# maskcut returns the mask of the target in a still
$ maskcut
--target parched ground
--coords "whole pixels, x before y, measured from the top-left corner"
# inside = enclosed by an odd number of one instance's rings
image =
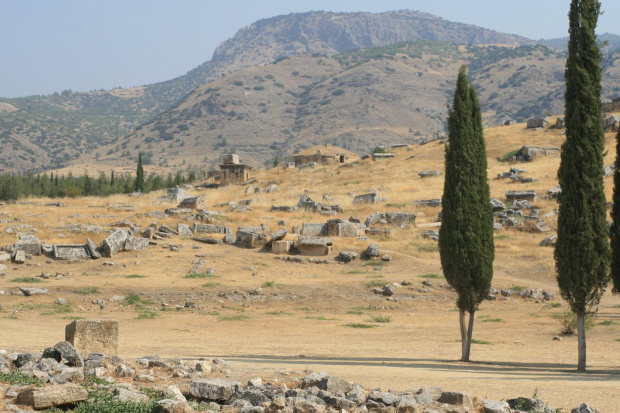
[[[552,406],[568,409],[587,402],[604,412],[620,412],[620,298],[606,292],[588,334],[588,374],[576,374],[577,338],[565,335],[561,341],[553,340],[561,327],[556,317],[568,309],[561,297],[545,303],[517,298],[483,302],[475,320],[472,363],[459,363],[460,347],[455,295],[443,281],[436,242],[419,238],[420,227],[394,228],[393,236],[367,239],[335,238],[330,264],[297,263],[279,260],[272,253],[226,245],[214,246],[174,237],[144,251],[119,253],[112,258],[69,264],[38,255],[24,265],[9,264],[1,279],[0,348],[39,351],[64,339],[64,326],[74,319],[116,319],[120,322],[119,356],[134,357],[155,354],[165,357],[221,356],[252,375],[274,376],[280,370],[322,370],[371,387],[403,389],[419,386],[439,386],[497,400],[535,394]],[[232,227],[265,224],[274,232],[280,219],[285,221],[287,229],[305,222],[325,222],[327,217],[305,211],[269,213],[270,205],[294,205],[305,190],[318,202],[327,194],[346,209],[339,217],[366,217],[374,211],[418,212],[418,225],[435,221],[439,208],[414,208],[415,200],[441,197],[443,177],[420,179],[416,173],[422,170],[443,170],[443,146],[433,142],[423,146],[397,150],[395,159],[374,162],[366,160],[349,167],[328,166],[311,172],[285,171],[259,171],[257,177],[262,188],[274,181],[281,188],[279,192],[244,195],[245,186],[187,192],[205,196],[208,208],[218,212],[223,222]],[[161,193],[138,198],[116,197],[59,200],[68,207],[44,206],[49,200],[27,200],[32,203],[0,206],[0,245],[13,244],[17,238],[4,230],[15,225],[32,224],[43,243],[83,243],[88,236],[98,243],[108,234],[74,233],[63,227],[71,222],[102,226],[125,218],[143,228],[156,221],[144,215],[148,211],[160,211],[174,204],[157,201]],[[557,293],[552,248],[537,246],[548,235],[507,229],[496,232],[495,288],[540,288]],[[495,159],[525,144],[560,145],[562,137],[557,131],[524,131],[522,125],[486,130],[492,195],[504,201],[507,189],[535,189],[542,196],[556,184],[557,156],[517,165],[529,171],[523,175],[540,179],[525,185],[491,178],[511,167]],[[344,265],[332,260],[340,250],[361,252],[372,242],[378,243],[382,254],[391,254],[391,262],[354,261]],[[375,189],[388,201],[374,205],[353,206],[352,195]],[[238,213],[214,204],[251,198],[256,200],[250,212]],[[25,297],[10,294],[22,286],[41,286],[50,292],[45,296]],[[212,267],[215,273],[197,278],[186,278],[190,268],[200,259],[205,259],[204,269]],[[375,286],[400,283],[392,299],[372,293]],[[544,214],[553,210],[557,205],[541,196],[535,204]],[[615,138],[608,134],[606,166],[613,163]],[[139,210],[132,212],[117,212],[115,204],[135,204]],[[171,217],[158,221],[173,226],[186,220]],[[69,299],[70,305],[54,304],[56,297]],[[606,179],[608,200],[611,196],[612,178]],[[91,302],[97,299],[106,300],[105,309]],[[124,295],[126,300],[109,302],[110,297]],[[196,304],[196,309],[182,308],[188,301]],[[555,218],[547,218],[550,227],[555,228]],[[23,282],[33,276],[41,283]],[[258,286],[263,294],[249,293]],[[52,274],[47,280],[38,276],[43,273]],[[433,286],[421,285],[427,279]]]

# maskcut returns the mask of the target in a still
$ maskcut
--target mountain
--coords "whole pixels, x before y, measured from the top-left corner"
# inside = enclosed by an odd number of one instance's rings
[[[107,91],[75,92],[68,90],[48,96],[34,96],[11,99],[0,99],[0,103],[15,107],[17,111],[0,111],[0,142],[4,145],[0,158],[0,172],[38,170],[57,167],[96,151],[99,147],[128,134],[138,126],[171,108],[194,89],[243,68],[264,65],[280,58],[304,54],[319,54],[332,55],[356,49],[380,46],[403,41],[422,39],[437,41],[449,41],[461,44],[501,44],[514,46],[534,43],[522,37],[504,34],[478,27],[449,21],[432,15],[413,11],[397,11],[378,14],[313,12],[287,15],[261,20],[241,30],[232,38],[222,43],[215,52],[211,60],[175,79],[148,86]]]
[[[604,33],[598,37],[599,42],[607,42],[606,46],[602,47],[604,52],[608,52],[620,50],[620,36],[615,34],[608,33]],[[563,38],[547,39],[542,39],[538,41],[540,43],[550,47],[565,51],[567,50],[568,37],[561,37]]]
[[[367,153],[376,146],[429,140],[445,133],[446,102],[451,101],[456,75],[461,64],[469,64],[469,76],[478,89],[486,125],[496,125],[508,119],[524,120],[563,112],[565,53],[541,45],[513,47],[487,46],[467,46],[444,42],[415,41],[348,52],[330,57],[316,54],[280,59],[272,64],[244,69],[198,88],[174,107],[132,133],[102,148],[98,162],[105,165],[132,166],[139,151],[144,151],[149,162],[165,170],[169,168],[210,168],[216,166],[224,152],[237,152],[245,162],[255,166],[271,163],[276,157],[280,159],[314,145],[333,144],[361,154]],[[620,74],[620,52],[605,68],[604,96],[616,94]]]

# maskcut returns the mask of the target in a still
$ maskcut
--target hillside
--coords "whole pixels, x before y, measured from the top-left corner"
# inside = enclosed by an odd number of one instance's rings
[[[533,41],[520,37],[504,34],[474,26],[451,22],[428,14],[411,11],[397,11],[380,14],[313,12],[287,15],[261,20],[244,29],[218,47],[211,60],[175,79],[142,87],[109,91],[75,92],[68,90],[52,95],[0,100],[17,108],[16,112],[0,112],[0,140],[4,146],[0,160],[0,172],[37,170],[59,167],[71,160],[96,151],[100,146],[129,133],[136,127],[171,107],[197,87],[246,67],[263,65],[282,57],[317,53],[331,55],[359,48],[380,46],[400,41],[421,39],[450,41],[466,44],[506,44],[510,45],[529,44]]]
[[[619,412],[618,373],[620,298],[606,291],[587,334],[589,374],[576,373],[577,336],[558,334],[567,304],[559,297],[552,247],[538,244],[557,230],[557,202],[547,196],[547,190],[556,186],[559,156],[553,155],[511,165],[497,159],[526,145],[560,146],[565,136],[552,127],[527,131],[524,124],[485,129],[491,196],[507,204],[506,191],[535,190],[539,197],[512,216],[518,223],[495,231],[494,298],[482,302],[476,316],[471,364],[459,362],[460,348],[456,295],[443,278],[437,242],[423,237],[423,230],[437,230],[439,207],[423,206],[415,201],[441,198],[444,175],[420,178],[419,171],[444,171],[444,145],[438,142],[393,149],[394,158],[374,161],[369,159],[305,171],[274,169],[255,171],[255,187],[263,189],[276,185],[279,190],[257,192],[254,187],[230,185],[223,190],[187,187],[188,195],[203,196],[209,213],[195,212],[180,217],[163,213],[179,204],[156,192],[139,197],[115,196],[104,198],[31,199],[21,203],[0,205],[0,246],[16,243],[18,231],[36,235],[43,243],[83,245],[88,237],[99,245],[119,224],[144,230],[154,223],[176,229],[179,224],[210,224],[228,226],[234,234],[239,227],[264,226],[267,235],[286,228],[288,242],[299,240],[293,229],[307,223],[325,223],[330,219],[355,217],[363,221],[376,212],[416,213],[415,223],[373,223],[375,231],[352,237],[333,237],[333,250],[326,256],[276,255],[265,249],[223,244],[206,244],[185,236],[171,235],[142,251],[119,252],[111,258],[59,260],[37,254],[22,264],[6,262],[0,318],[0,331],[11,331],[3,337],[2,350],[36,352],[61,340],[65,326],[75,319],[113,319],[119,322],[118,354],[123,359],[157,354],[164,361],[219,357],[228,360],[235,368],[264,368],[287,384],[306,374],[289,371],[320,370],[375,388],[394,389],[394,395],[407,389],[437,386],[495,400],[535,396],[566,412],[584,401],[604,412]],[[320,202],[339,203],[344,211],[330,217],[308,210],[272,211],[272,206],[296,206],[303,193]],[[377,259],[358,258],[348,263],[339,263],[336,258],[341,251],[360,253],[375,243],[380,251]],[[537,180],[529,183],[495,178],[513,167],[526,170],[521,176]],[[615,162],[615,133],[605,134],[605,166]],[[169,368],[152,367],[158,383],[180,383]],[[373,204],[354,204],[354,196],[374,191],[383,199]],[[19,287],[45,287],[46,295],[24,296]],[[555,298],[520,297],[519,292],[538,293],[537,288],[555,294]],[[137,388],[154,384],[117,376],[117,383],[133,383]],[[613,177],[605,177],[606,199],[612,199]],[[539,216],[549,226],[540,230],[531,225]],[[205,377],[224,378],[229,372],[214,370]],[[386,285],[394,288],[392,296],[378,294]],[[223,234],[202,234],[220,240]]]
[[[245,69],[198,88],[175,107],[124,138],[103,147],[96,165],[133,166],[137,151],[146,153],[152,165],[161,170],[187,168],[207,169],[216,166],[223,153],[236,151],[246,163],[256,166],[269,163],[276,157],[283,159],[309,146],[330,143],[364,155],[377,146],[430,140],[445,133],[446,103],[451,100],[456,74],[461,64],[469,65],[471,78],[479,92],[487,125],[497,125],[508,119],[524,121],[528,118],[563,113],[564,54],[544,46],[501,47],[497,46],[464,46],[451,43],[417,41],[350,52],[332,56],[308,55],[279,60],[273,64]],[[620,52],[605,71],[604,95],[613,95],[620,79]]]

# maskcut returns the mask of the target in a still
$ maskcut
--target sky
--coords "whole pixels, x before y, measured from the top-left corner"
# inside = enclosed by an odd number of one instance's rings
[[[569,0],[285,0],[0,0],[0,97],[15,97],[39,94],[44,95],[64,90],[83,91],[145,85],[175,78],[211,59],[215,48],[238,31],[257,20],[283,14],[316,10],[339,12],[378,12],[409,9],[433,14],[452,21],[470,24],[533,39],[567,37]],[[620,14],[620,0],[602,0],[603,15],[599,18],[598,33],[620,33],[616,23]]]

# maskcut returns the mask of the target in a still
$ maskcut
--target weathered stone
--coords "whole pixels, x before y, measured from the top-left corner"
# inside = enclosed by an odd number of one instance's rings
[[[386,212],[385,217],[386,221],[390,224],[410,223],[414,223],[416,219],[416,214],[412,213],[390,212]]]
[[[46,409],[59,406],[70,405],[80,402],[85,401],[88,395],[86,388],[73,384],[65,384],[63,385],[56,385],[39,388],[33,388],[25,390],[18,394],[15,404],[26,405],[38,410]]]
[[[115,369],[113,374],[117,377],[122,377],[124,378],[131,377],[135,374],[135,370],[123,364],[119,364]]]
[[[364,254],[367,257],[374,258],[372,257],[377,257],[380,255],[380,251],[378,246],[379,245],[375,243],[368,246]]]
[[[206,207],[205,200],[204,196],[198,196],[196,197],[188,197],[184,198],[178,206],[179,210],[180,209],[188,208],[193,210],[200,209],[205,209]]]
[[[483,399],[481,402],[483,407],[483,413],[513,413],[508,403],[503,401],[495,401]]]
[[[217,379],[201,379],[190,382],[190,393],[192,396],[210,401],[220,402],[224,402],[228,401],[235,391],[235,386],[240,384]]]
[[[365,225],[351,222],[347,221],[337,220],[330,220],[327,225],[328,227],[328,235],[334,237],[357,237],[365,234]]]
[[[294,241],[273,241],[271,249],[272,253],[277,254],[288,254],[291,250],[294,247],[295,243]]]
[[[85,354],[92,353],[102,353],[108,355],[116,355],[118,346],[118,322],[115,320],[76,320],[66,326],[65,331],[65,340],[81,352]]]
[[[527,120],[527,128],[530,129],[538,128],[542,128],[546,127],[549,123],[547,119],[545,118],[533,118]]]
[[[247,248],[259,248],[263,246],[268,242],[267,235],[262,233],[238,230],[236,233],[236,243]]]
[[[184,188],[176,187],[172,188],[168,188],[167,191],[167,198],[175,202],[179,202],[183,201],[186,197],[186,192]]]
[[[129,236],[125,242],[124,251],[140,251],[148,249],[150,240],[147,238]]]
[[[537,194],[535,190],[527,190],[523,191],[507,191],[506,193],[506,197],[508,201],[526,200],[532,202],[536,200]]]
[[[36,363],[38,358],[38,354],[32,353],[22,353],[17,355],[13,363],[17,368],[20,368],[26,365],[30,364],[34,364]]]
[[[377,212],[372,214],[366,219],[365,224],[366,227],[369,228],[373,225],[374,225],[385,219],[385,215],[386,214]]]
[[[418,200],[413,202],[414,206],[419,207],[440,207],[441,205],[441,199],[429,199],[425,200]]]
[[[379,199],[379,194],[377,193],[367,193],[369,194],[365,194],[359,195],[354,197],[353,202],[354,205],[371,203],[372,204],[377,203]]]
[[[392,394],[388,392],[375,391],[371,391],[368,397],[368,399],[382,404],[386,406],[395,406],[399,402],[399,398]]]
[[[84,373],[83,368],[79,367],[64,367],[60,372],[55,375],[51,377],[50,381],[53,383],[60,384],[80,382],[84,380]]]
[[[441,395],[437,401],[443,403],[454,405],[461,405],[467,409],[471,409],[473,407],[470,396],[466,393],[458,392],[442,392]]]
[[[554,235],[547,237],[540,242],[539,245],[540,246],[555,246],[557,237],[557,235]]]
[[[586,403],[584,403],[579,406],[571,410],[571,413],[601,413],[598,409],[591,407]]]
[[[117,229],[114,233],[107,237],[103,242],[101,246],[101,250],[104,257],[111,257],[123,249],[128,237],[127,231],[123,229]]]
[[[232,233],[231,228],[222,225],[202,224],[195,223],[193,228],[196,235],[203,234],[227,234]]]
[[[270,209],[270,212],[293,212],[297,210],[299,208],[296,206],[276,206],[272,205]]]
[[[360,256],[357,253],[348,251],[341,251],[337,257],[335,259],[341,262],[348,263],[358,258]]]
[[[181,223],[178,223],[177,230],[179,237],[184,238],[191,238],[193,235],[191,227],[189,225]]]
[[[84,367],[84,361],[82,356],[78,350],[68,341],[58,342],[53,348],[60,353],[63,359],[67,361],[67,365],[74,367]],[[77,320],[73,322],[75,323],[82,320]]]
[[[41,255],[41,241],[37,237],[27,234],[19,235],[19,239],[15,246],[16,251],[23,251],[27,254],[32,255]]]
[[[196,212],[194,209],[188,208],[169,208],[164,210],[165,215],[175,216],[186,215],[192,214]]]
[[[86,244],[66,244],[62,245],[53,245],[53,255],[54,259],[60,260],[83,259],[89,259],[91,255],[88,248]]]
[[[397,407],[397,412],[400,413],[415,413],[417,412],[418,404],[414,397],[409,397],[405,398],[401,398],[396,407]]]
[[[333,376],[326,376],[319,382],[315,385],[320,389],[328,392],[333,394],[340,393],[346,393],[353,389],[353,384],[341,378]]]
[[[441,174],[441,172],[437,171],[419,171],[418,174],[420,178],[425,178],[429,177],[440,176]]]
[[[101,255],[97,246],[90,238],[87,238],[86,243],[86,247],[89,254],[91,258],[96,259],[100,258],[102,256]]]
[[[127,401],[144,403],[144,402],[148,401],[148,396],[144,394],[130,390],[125,388],[120,387],[115,390],[116,394],[115,398],[120,401]]]
[[[27,296],[44,295],[48,293],[48,290],[43,288],[33,287],[20,287],[21,292],[25,295]]]
[[[164,399],[157,402],[157,406],[153,409],[154,413],[194,413],[195,411],[186,401],[172,400],[168,399]]]
[[[316,237],[302,236],[298,236],[297,248],[301,255],[314,256],[318,256],[327,255],[331,252],[333,244],[333,240],[329,238]]]
[[[26,255],[25,251],[21,250],[17,250],[19,251],[16,251],[13,257],[13,260],[15,264],[24,264],[26,260]]]
[[[300,235],[304,236],[315,237],[327,236],[329,232],[329,227],[327,224],[317,223],[303,223],[301,228]]]

